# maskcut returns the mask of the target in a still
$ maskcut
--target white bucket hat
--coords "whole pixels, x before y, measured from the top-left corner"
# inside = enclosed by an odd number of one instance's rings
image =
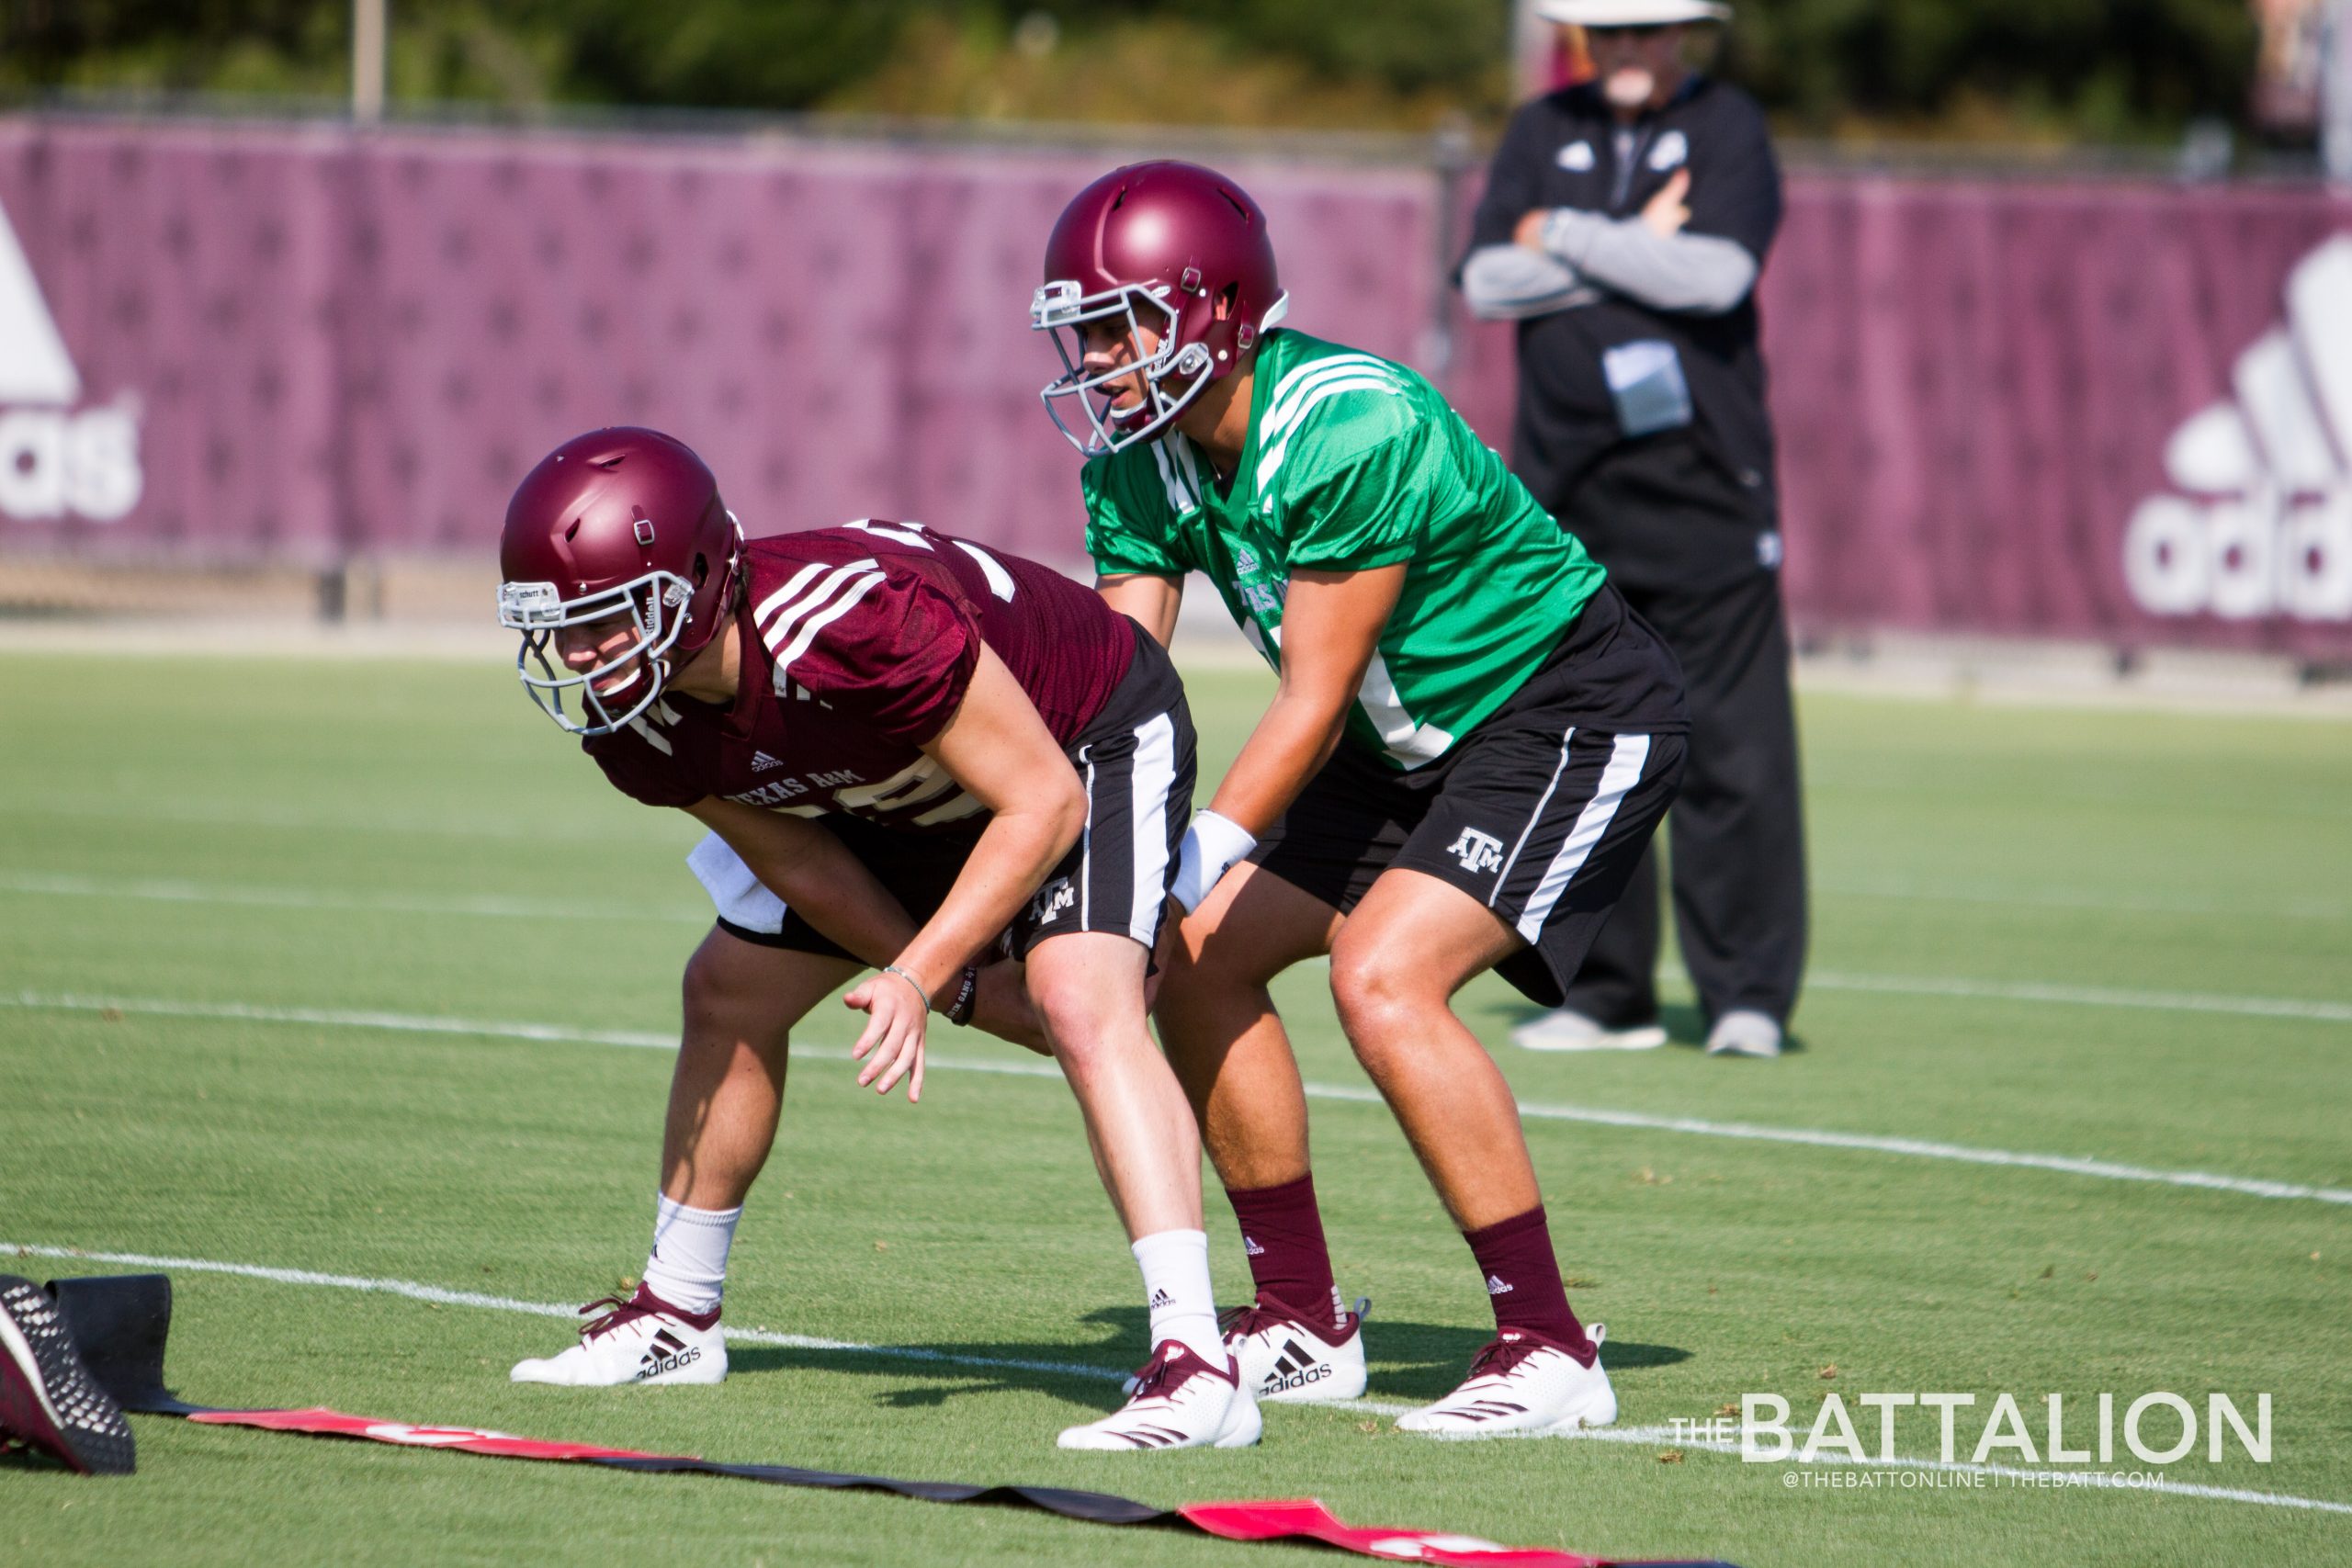
[[[1730,22],[1733,7],[1717,0],[1536,0],[1535,12],[1544,20],[1589,28],[1645,27],[1696,22]]]

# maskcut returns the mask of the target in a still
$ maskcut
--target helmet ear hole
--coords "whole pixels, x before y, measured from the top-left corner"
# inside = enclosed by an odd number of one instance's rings
[[[1214,316],[1216,321],[1221,321],[1230,319],[1238,293],[1238,283],[1229,281],[1217,295],[1214,306]]]

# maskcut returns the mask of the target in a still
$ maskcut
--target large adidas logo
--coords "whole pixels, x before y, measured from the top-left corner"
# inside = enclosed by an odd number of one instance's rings
[[[2126,581],[2142,608],[2160,615],[2213,615],[2236,620],[2278,614],[2317,622],[2352,620],[2352,235],[2338,235],[2299,263],[2287,283],[2285,321],[2242,352],[2233,370],[2233,398],[2200,411],[2178,429],[2167,445],[2165,467],[2177,492],[2149,496],[2134,512],[2124,543]]]
[[[31,522],[74,516],[101,523],[120,519],[138,503],[143,485],[138,453],[137,400],[123,397],[111,405],[79,409],[83,383],[5,209],[0,209],[0,515]]]

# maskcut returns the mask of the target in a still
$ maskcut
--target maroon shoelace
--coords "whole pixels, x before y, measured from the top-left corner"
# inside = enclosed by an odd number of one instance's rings
[[[582,1327],[581,1334],[583,1340],[591,1339],[616,1329],[638,1317],[650,1314],[658,1309],[645,1301],[641,1292],[625,1300],[616,1294],[597,1299],[579,1308],[579,1315],[585,1317],[602,1311],[603,1314]]]

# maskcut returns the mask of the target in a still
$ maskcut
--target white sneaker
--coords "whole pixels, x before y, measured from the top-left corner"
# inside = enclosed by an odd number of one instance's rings
[[[1774,1058],[1782,1054],[1782,1029],[1767,1014],[1752,1010],[1736,1010],[1724,1014],[1713,1025],[1705,1046],[1706,1054],[1712,1056],[1735,1055],[1756,1058]]]
[[[1232,1356],[1241,1382],[1257,1401],[1307,1404],[1346,1401],[1363,1397],[1368,1379],[1361,1325],[1370,1305],[1368,1298],[1359,1298],[1352,1313],[1344,1314],[1337,1329],[1306,1321],[1285,1311],[1254,1304],[1229,1310],[1221,1320],[1227,1351]]]
[[[631,1299],[603,1298],[580,1309],[582,1316],[609,1308],[581,1329],[580,1343],[551,1358],[522,1360],[511,1370],[512,1382],[596,1387],[628,1384],[717,1384],[727,1377],[728,1360],[724,1337],[718,1326],[719,1314],[690,1314],[665,1303],[640,1284]]]
[[[1592,1324],[1587,1329],[1596,1353],[1589,1369],[1550,1343],[1504,1329],[1474,1360],[1468,1379],[1442,1401],[1397,1418],[1396,1429],[1442,1438],[1474,1439],[1511,1434],[1536,1435],[1566,1433],[1613,1424],[1618,1414],[1616,1398],[1597,1353],[1606,1333],[1603,1325]]]
[[[1221,1449],[1248,1447],[1259,1441],[1263,1425],[1254,1400],[1230,1367],[1212,1368],[1181,1341],[1164,1340],[1133,1381],[1132,1396],[1121,1409],[1097,1421],[1062,1430],[1057,1443],[1063,1450],[1124,1451],[1211,1446]]]
[[[1668,1035],[1663,1025],[1653,1024],[1611,1030],[1587,1015],[1566,1009],[1557,1009],[1515,1028],[1510,1036],[1521,1047],[1540,1052],[1620,1051],[1654,1049],[1666,1044]]]

